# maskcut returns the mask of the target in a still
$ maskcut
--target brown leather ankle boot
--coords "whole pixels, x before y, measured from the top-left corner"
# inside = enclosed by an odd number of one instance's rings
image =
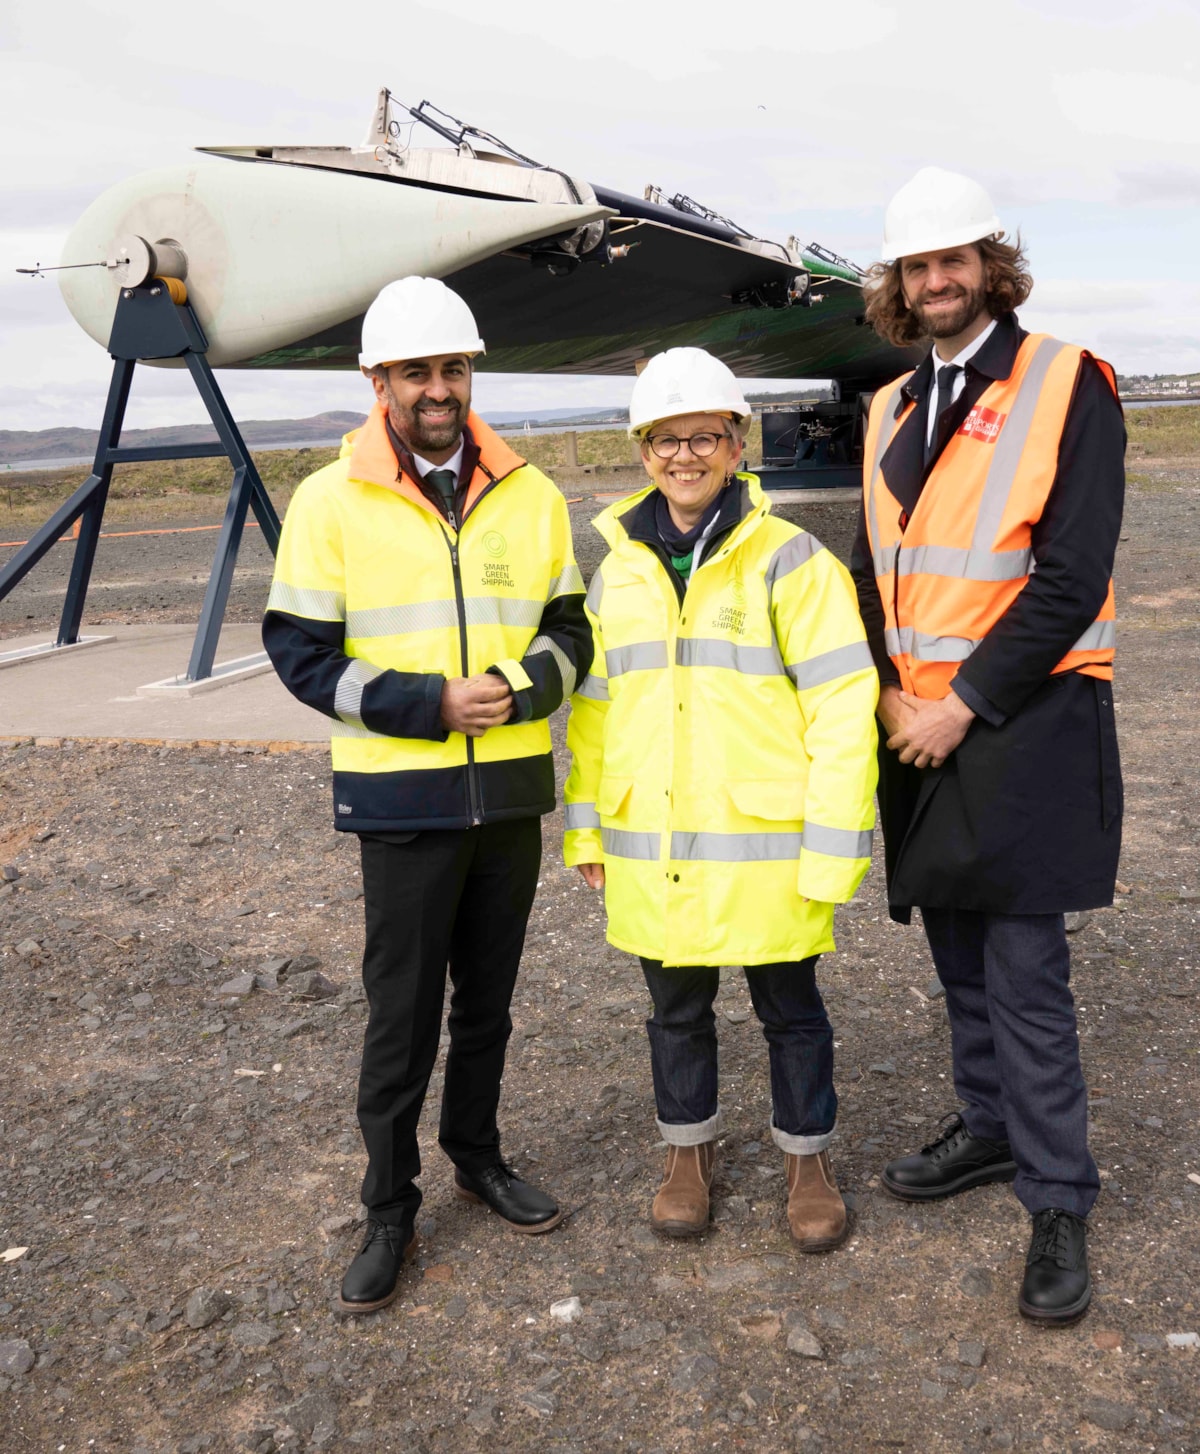
[[[675,1237],[698,1236],[707,1230],[709,1219],[709,1190],[713,1176],[715,1143],[710,1142],[691,1146],[669,1145],[662,1183],[654,1199],[650,1216],[651,1227],[658,1233]]]
[[[788,1189],[787,1213],[791,1235],[803,1252],[823,1252],[838,1247],[849,1233],[849,1218],[834,1177],[827,1150],[814,1155],[785,1154]]]

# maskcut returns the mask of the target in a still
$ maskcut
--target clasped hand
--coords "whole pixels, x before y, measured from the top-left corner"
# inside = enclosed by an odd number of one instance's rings
[[[935,700],[918,698],[893,685],[881,688],[878,715],[888,733],[886,746],[899,754],[900,761],[920,768],[941,766],[949,755],[960,745],[975,714],[952,690],[945,698]]]
[[[489,728],[501,725],[509,719],[514,705],[510,687],[503,677],[485,673],[466,678],[447,678],[442,689],[440,712],[441,723],[447,730],[460,732],[470,737],[481,737]]]

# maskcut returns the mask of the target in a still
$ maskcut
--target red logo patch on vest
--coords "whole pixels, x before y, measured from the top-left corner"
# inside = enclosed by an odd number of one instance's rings
[[[974,438],[986,443],[994,443],[1008,416],[977,405],[970,412],[956,433]]]

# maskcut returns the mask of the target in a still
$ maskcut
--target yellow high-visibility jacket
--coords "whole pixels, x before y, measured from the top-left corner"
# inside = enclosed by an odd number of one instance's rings
[[[681,604],[664,562],[625,528],[652,489],[611,507],[594,522],[612,548],[590,584],[586,606],[594,637],[593,667],[573,698],[567,738],[573,759],[565,791],[565,863],[599,863],[605,866],[609,940],[618,948],[670,965],[756,965],[795,960],[832,949],[833,904],[850,899],[869,867],[877,771],[874,715],[879,685],[848,572],[813,536],[773,516],[755,475],[741,475],[741,519],[691,575]]]
[[[331,718],[335,827],[358,832],[457,828],[552,811],[556,799],[548,715],[567,699],[590,661],[591,644],[564,496],[544,474],[521,459],[476,415],[469,415],[461,520],[444,518],[420,488],[411,459],[397,459],[378,405],[362,429],[348,435],[340,458],[301,483],[286,513],[264,627],[264,641],[281,678],[293,693]],[[476,739],[444,729],[439,718],[444,680],[490,671],[503,675],[513,691],[514,709],[511,720]]]

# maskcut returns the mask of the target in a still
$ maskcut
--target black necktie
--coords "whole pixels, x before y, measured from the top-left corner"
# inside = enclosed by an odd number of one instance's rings
[[[961,372],[961,366],[956,364],[947,364],[937,368],[937,391],[936,412],[932,429],[927,436],[925,459],[927,465],[933,457],[938,445],[943,417],[951,406],[956,376]]]
[[[440,499],[447,519],[452,519],[456,482],[456,472],[450,469],[435,469],[428,472],[424,478],[426,484],[433,489]]]

